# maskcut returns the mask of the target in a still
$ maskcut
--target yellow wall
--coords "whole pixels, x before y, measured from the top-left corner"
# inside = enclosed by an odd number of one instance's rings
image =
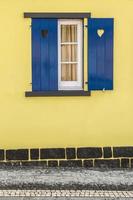
[[[64,0],[0,0],[0,148],[7,148],[44,147],[89,146],[98,146],[133,145],[133,0]],[[92,92],[91,97],[53,97],[25,98],[24,92],[31,89],[31,38],[30,34],[31,30],[29,26],[31,23],[30,19],[23,19],[23,12],[41,12],[91,12],[93,17],[115,17],[115,25],[114,64],[114,90],[103,92]]]

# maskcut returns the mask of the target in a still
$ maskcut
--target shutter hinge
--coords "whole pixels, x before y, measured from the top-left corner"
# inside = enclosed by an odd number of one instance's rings
[[[85,28],[88,28],[88,25],[84,25]]]
[[[32,24],[28,26],[30,27],[31,28],[32,28]]]

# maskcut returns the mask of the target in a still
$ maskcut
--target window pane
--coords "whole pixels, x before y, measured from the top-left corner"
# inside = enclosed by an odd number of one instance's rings
[[[61,42],[77,42],[77,25],[61,25]]]
[[[61,67],[61,81],[77,81],[77,64],[62,64]]]
[[[75,45],[61,45],[61,61],[64,62],[77,62],[77,45],[73,44]]]

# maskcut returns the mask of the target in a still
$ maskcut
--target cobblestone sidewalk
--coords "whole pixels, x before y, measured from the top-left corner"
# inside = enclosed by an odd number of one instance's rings
[[[0,197],[35,197],[67,197],[90,198],[116,198],[133,198],[133,191],[106,191],[96,190],[98,191],[92,190],[0,190]]]
[[[93,197],[88,198],[86,197],[82,198],[78,197],[79,198],[75,197],[60,197],[62,198],[58,197],[0,197],[0,200],[133,200],[132,198],[118,198],[120,197],[116,198],[106,198],[100,197],[102,198],[97,197],[99,198],[95,197],[97,198]]]

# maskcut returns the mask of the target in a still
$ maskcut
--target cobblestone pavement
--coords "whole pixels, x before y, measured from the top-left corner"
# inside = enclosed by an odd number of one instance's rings
[[[115,198],[113,199],[120,198],[133,198],[133,191],[113,191],[91,190],[0,190],[0,197],[34,197],[39,198],[37,197],[49,198],[53,197],[54,199],[55,197],[58,198],[58,196],[61,200],[61,197],[66,198],[86,198]]]
[[[3,168],[4,169],[0,169],[0,189],[40,189],[44,190],[51,189],[55,190],[62,189],[75,190],[79,189],[92,190],[132,190],[133,192],[133,170],[104,170],[104,171],[96,169],[91,170],[82,168],[71,169],[69,168],[36,168],[14,168],[14,166],[11,170],[11,168],[7,169]]]
[[[133,200],[132,198],[94,198],[96,197],[88,198],[67,198],[69,197],[59,198],[60,197],[56,198],[52,198],[38,197],[0,197],[0,200]]]

